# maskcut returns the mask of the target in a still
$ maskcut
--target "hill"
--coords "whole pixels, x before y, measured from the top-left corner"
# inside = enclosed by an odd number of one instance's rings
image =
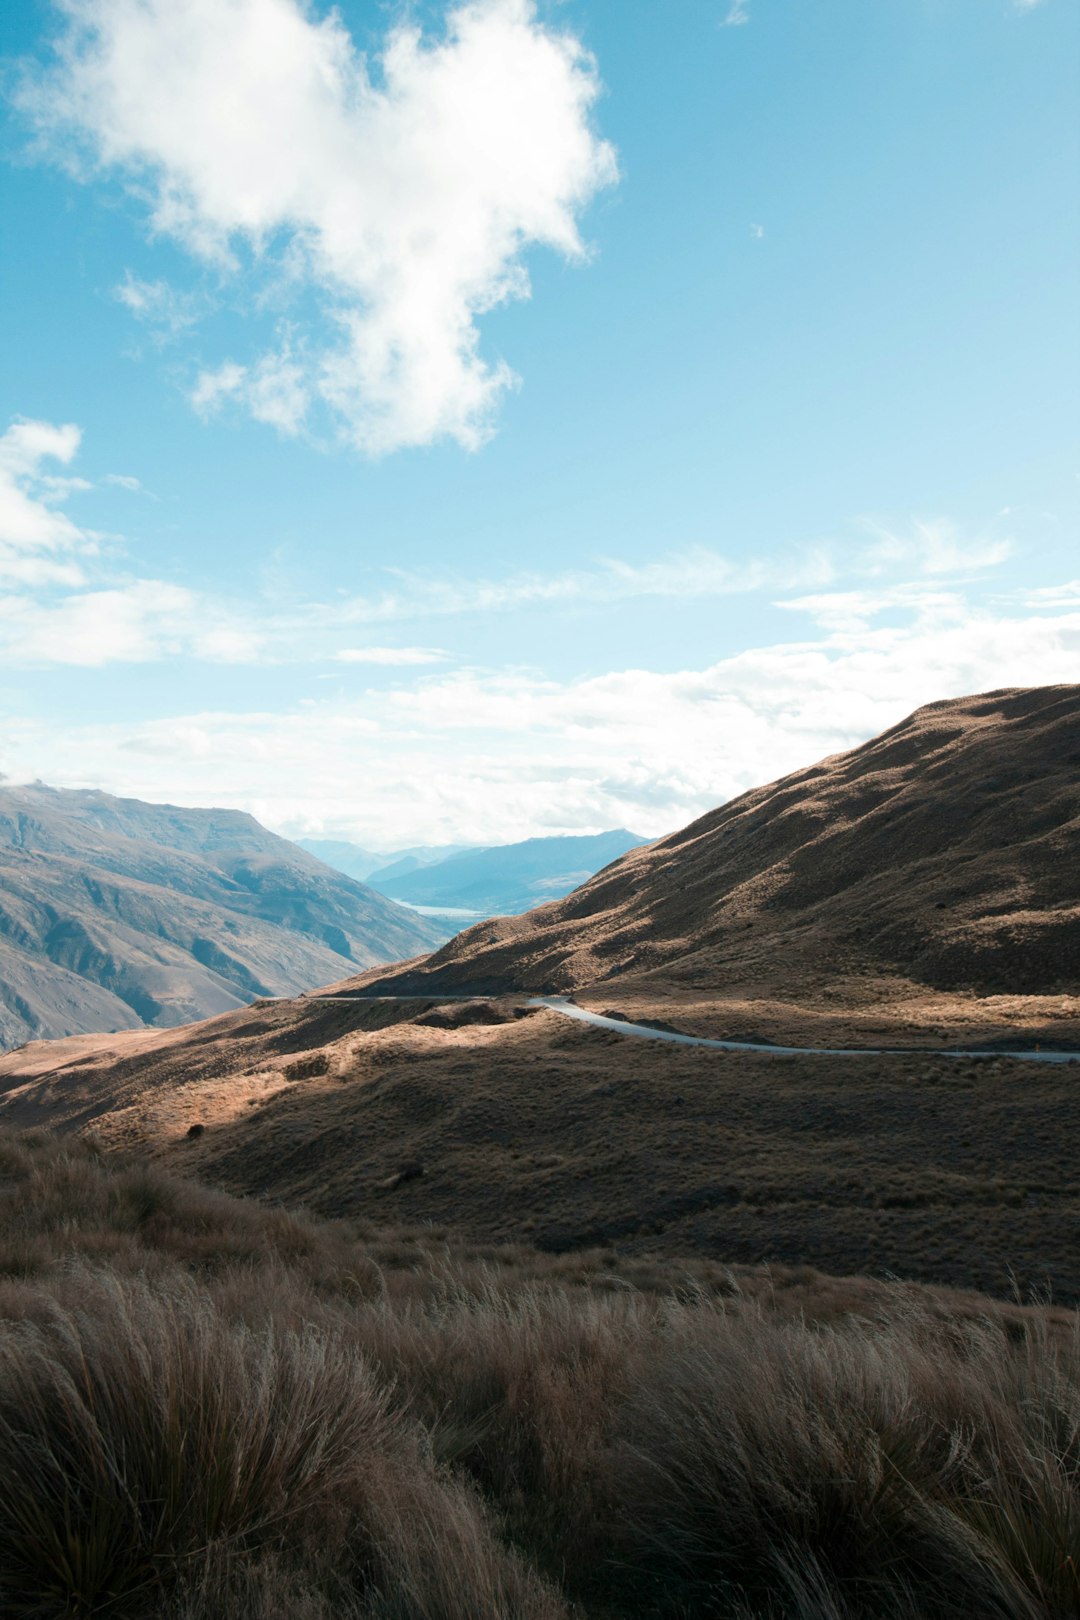
[[[668,838],[633,851],[561,901],[521,916],[476,925],[424,961],[393,973],[365,976],[364,988],[413,993],[473,989],[488,995],[513,988],[584,992],[639,1009],[677,1003],[708,1032],[724,1020],[723,1004],[751,1000],[794,1001],[819,1016],[835,1004],[895,1007],[932,991],[976,998],[1022,994],[1057,998],[1057,1011],[1080,990],[1080,685],[1000,692],[929,705],[871,742],[737,798]]]
[[[147,804],[92,791],[65,791],[38,785],[0,788],[0,1042],[5,1046],[92,1030],[113,1031],[137,1025],[174,1026],[217,1013],[265,995],[294,993],[349,970],[412,953],[446,936],[430,923],[339,874],[239,812]]]
[[[107,1148],[134,1147],[232,1190],[298,1200],[322,1214],[433,1223],[481,1242],[512,1237],[560,1253],[599,1244],[639,1257],[701,1254],[729,1262],[811,1264],[831,1273],[887,1273],[998,1292],[1050,1287],[1056,1299],[1080,1300],[1080,1192],[1072,1156],[1080,1120],[1076,1069],[1002,1059],[973,1063],[937,1056],[944,1046],[1080,1044],[1080,1015],[1067,957],[1050,959],[1048,991],[1023,972],[1025,939],[1065,941],[1076,909],[1076,687],[963,700],[920,713],[881,740],[728,805],[677,837],[631,853],[573,897],[519,918],[484,924],[430,957],[343,981],[345,997],[383,986],[414,1001],[303,1000],[254,1005],[192,1028],[34,1045],[0,1060],[0,1122],[90,1131]],[[510,994],[458,1004],[445,998],[480,984],[563,983],[580,972],[579,1002],[708,1033],[868,1048],[860,1057],[792,1056],[665,1046],[575,1024]],[[972,954],[983,989],[915,978],[938,958],[904,918],[1000,949]],[[823,801],[836,819],[832,838],[823,824]],[[646,959],[612,974],[635,951]],[[922,881],[921,908],[907,893]],[[1031,902],[1017,911],[1016,884]]]
[[[601,869],[643,841],[623,828],[594,835],[534,838],[520,842],[459,853],[435,863],[388,869],[370,874],[370,884],[396,900],[428,908],[470,911],[486,916],[520,913],[572,891]]]

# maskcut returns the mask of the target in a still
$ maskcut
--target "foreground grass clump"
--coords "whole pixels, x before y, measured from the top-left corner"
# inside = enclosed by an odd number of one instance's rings
[[[0,1137],[0,1614],[16,1616],[169,1616],[176,1620],[606,1620],[732,1617],[736,1620],[1038,1620],[1080,1616],[1080,1341],[1067,1314],[891,1285],[864,1286],[803,1278],[797,1290],[708,1268],[630,1271],[610,1254],[559,1262],[518,1251],[464,1254],[405,1234],[357,1234],[98,1159],[86,1147]]]

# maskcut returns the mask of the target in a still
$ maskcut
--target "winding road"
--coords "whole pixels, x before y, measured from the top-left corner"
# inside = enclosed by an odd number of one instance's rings
[[[729,1052],[752,1052],[782,1057],[801,1056],[855,1057],[878,1056],[916,1056],[970,1060],[999,1058],[1053,1064],[1080,1062],[1080,1051],[982,1048],[966,1049],[937,1049],[918,1047],[894,1047],[872,1048],[784,1046],[763,1042],[725,1040],[691,1035],[615,1018],[580,1007],[564,996],[529,996],[525,1002],[530,1007],[547,1009],[571,1020],[607,1030],[623,1036]],[[415,995],[310,995],[297,999],[339,1002],[428,1001],[438,1004],[454,1001],[466,1002],[493,999],[489,997],[459,994]]]

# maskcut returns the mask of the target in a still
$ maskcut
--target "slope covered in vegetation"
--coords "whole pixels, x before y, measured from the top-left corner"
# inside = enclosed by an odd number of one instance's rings
[[[0,1142],[0,1601],[4,1614],[50,1620],[71,1614],[209,1620],[674,1620],[707,1615],[759,1620],[1037,1620],[1080,1615],[1080,1355],[1073,1318],[1061,1312],[897,1285],[834,1281],[809,1273],[734,1273],[703,1263],[655,1268],[597,1254],[547,1261],[525,1250],[455,1251],[425,1236],[322,1225],[95,1156],[87,1146],[6,1135]]]
[[[521,917],[475,925],[421,962],[367,975],[361,984],[399,992],[595,989],[638,1004],[678,995],[692,1002],[780,994],[812,1004],[822,993],[880,998],[883,979],[948,993],[1072,997],[1080,980],[1080,685],[995,692],[931,704],[871,741],[736,798],[661,841],[632,851],[566,898]]]

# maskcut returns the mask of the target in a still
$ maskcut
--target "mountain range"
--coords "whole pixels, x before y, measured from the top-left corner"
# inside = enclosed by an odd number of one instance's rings
[[[412,847],[378,855],[346,841],[300,839],[300,845],[324,861],[402,903],[456,918],[516,914],[567,894],[613,860],[645,841],[639,836],[619,828],[593,835],[555,835],[494,846],[449,845]]]
[[[538,837],[511,844],[459,852],[434,863],[404,863],[370,874],[369,883],[391,898],[433,911],[470,911],[480,916],[516,914],[567,894],[644,840],[623,828],[594,835]]]
[[[472,846],[461,844],[431,846],[412,846],[391,851],[375,852],[348,840],[299,838],[296,843],[322,862],[360,881],[396,876],[423,866],[437,863]]]
[[[359,967],[414,954],[446,937],[445,930],[334,871],[241,812],[154,805],[92,791],[68,791],[37,785],[0,788],[0,1042],[5,1046],[89,1030],[114,1031],[137,1025],[173,1026],[214,1015],[268,994],[292,994]]]

